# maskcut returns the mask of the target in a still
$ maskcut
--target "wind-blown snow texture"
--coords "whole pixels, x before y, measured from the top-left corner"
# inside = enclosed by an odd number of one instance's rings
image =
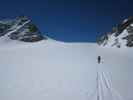
[[[103,48],[94,43],[95,44],[87,43],[67,43],[55,41],[49,39],[47,40],[43,40],[39,42],[33,43],[26,43],[18,41],[13,41],[7,42],[0,44],[0,99],[3,100],[98,100],[96,92],[97,92],[97,83],[102,87],[98,89],[100,91],[101,95],[99,100],[111,100],[117,100],[112,98],[108,93],[113,88],[113,94],[115,94],[123,99],[119,100],[133,100],[132,90],[133,90],[132,83],[133,85],[133,79],[132,74],[133,66],[132,68],[133,63],[132,61],[133,57],[132,52],[132,48],[128,49],[128,48],[123,49],[111,48]],[[97,56],[102,56],[102,63],[100,64],[97,63]],[[97,75],[98,69],[100,70],[98,74],[99,74],[99,82],[97,79]],[[106,91],[101,91],[103,89]]]

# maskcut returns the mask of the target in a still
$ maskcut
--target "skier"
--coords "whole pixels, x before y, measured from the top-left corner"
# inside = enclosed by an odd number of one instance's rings
[[[101,62],[101,56],[98,56],[97,61],[98,59],[98,64],[102,63]]]

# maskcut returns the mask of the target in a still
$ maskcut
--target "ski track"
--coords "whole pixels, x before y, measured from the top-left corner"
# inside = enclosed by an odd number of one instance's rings
[[[124,48],[119,49],[115,48],[108,48],[110,47],[105,48],[101,47],[94,43],[66,43],[55,41],[49,40],[31,44],[30,43],[26,43],[14,41],[1,45],[0,52],[0,81],[1,79],[0,86],[0,100],[59,100],[97,100],[97,93],[96,89],[97,83],[97,71],[99,76],[99,80],[100,92],[101,96],[99,100],[105,100],[105,91],[107,91],[111,94],[118,96],[119,94],[121,98],[117,100],[121,100],[124,98],[123,100],[133,100],[133,97],[131,92],[132,88],[133,81],[132,72],[133,68],[132,67],[133,62],[132,61],[133,58],[132,49]],[[101,64],[97,64],[97,57],[101,55],[102,60]],[[110,100],[115,100],[117,99],[107,99]]]

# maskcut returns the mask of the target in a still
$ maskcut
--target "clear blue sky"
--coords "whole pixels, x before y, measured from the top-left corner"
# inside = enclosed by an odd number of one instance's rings
[[[111,31],[112,27],[126,18],[133,15],[133,0],[8,0],[4,0],[0,2],[0,19],[9,18],[13,18],[20,15],[25,15],[30,17],[38,27],[42,33],[46,34],[51,37],[55,39],[63,41],[86,42],[90,41],[93,42],[96,40],[96,37],[106,32]],[[47,33],[44,32],[49,32]]]

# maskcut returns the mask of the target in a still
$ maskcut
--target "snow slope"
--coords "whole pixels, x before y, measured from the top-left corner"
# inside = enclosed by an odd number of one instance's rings
[[[94,43],[66,43],[52,40],[48,39],[49,40],[43,40],[39,42],[31,43],[27,43],[13,40],[9,40],[9,42],[4,42],[0,41],[0,81],[0,100],[107,100],[104,97],[99,97],[103,99],[97,99],[97,85],[102,86],[101,89],[108,87],[105,81],[109,79],[108,84],[110,80],[111,86],[114,94],[121,96],[122,100],[133,100],[132,89],[133,91],[133,79],[132,74],[133,66],[132,58],[133,60],[132,48],[105,48],[101,47]],[[97,63],[97,56],[102,56],[102,63],[100,64]],[[103,96],[104,92],[105,94],[109,91],[98,92]],[[111,98],[107,95],[108,100],[112,100],[117,100]],[[99,80],[97,80],[97,71],[99,74]],[[103,81],[103,76],[105,79]]]
[[[121,23],[114,27],[113,27],[112,31],[105,34],[101,37],[99,38],[97,42],[98,42],[99,45],[106,47],[116,47],[120,48],[123,47],[121,48],[125,47],[123,48],[128,47],[133,47],[133,17],[128,17],[130,18],[126,19]]]

